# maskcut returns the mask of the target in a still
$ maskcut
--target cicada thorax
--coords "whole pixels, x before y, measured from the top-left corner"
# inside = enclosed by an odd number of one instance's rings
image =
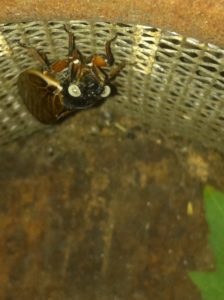
[[[32,69],[30,69],[23,72],[19,75],[18,82],[18,87],[19,93],[23,100],[23,101],[27,108],[34,116],[37,119],[41,122],[46,124],[50,124],[56,122],[62,117],[70,112],[64,107],[63,102],[63,96],[61,92],[61,86],[57,80],[39,71]]]

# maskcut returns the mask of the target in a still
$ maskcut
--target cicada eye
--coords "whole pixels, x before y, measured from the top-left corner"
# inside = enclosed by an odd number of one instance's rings
[[[68,91],[71,96],[75,97],[79,97],[81,96],[81,92],[79,87],[75,84],[72,84],[68,87]]]
[[[104,98],[109,96],[111,92],[111,90],[110,86],[106,85],[104,88],[103,92],[101,93],[101,97],[103,97]]]

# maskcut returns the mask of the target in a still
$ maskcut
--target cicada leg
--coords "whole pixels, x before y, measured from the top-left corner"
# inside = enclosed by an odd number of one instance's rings
[[[76,48],[75,37],[73,33],[69,30],[68,26],[64,25],[64,28],[65,30],[68,34],[69,43],[68,48],[68,63],[69,61],[68,68],[68,78],[69,82],[73,81],[76,78],[78,70],[79,71],[81,71],[79,67],[76,66],[78,66],[85,63],[84,60],[84,58],[80,51]]]
[[[73,33],[69,30],[68,26],[64,25],[64,28],[65,30],[68,34],[69,41],[68,50],[68,57],[69,61],[73,61],[77,59],[82,63],[84,63],[84,58],[81,53],[76,47],[75,39],[76,39]]]
[[[118,34],[116,34],[113,38],[106,42],[105,46],[106,56],[106,60],[108,65],[111,66],[114,64],[114,57],[112,53],[111,47],[111,43],[117,38]]]
[[[118,76],[121,71],[126,65],[124,62],[113,68],[108,76],[103,72],[101,68],[108,66],[112,66],[114,63],[114,57],[112,53],[111,47],[111,43],[117,38],[118,34],[116,34],[113,38],[106,42],[105,47],[105,49],[106,55],[104,56],[96,54],[89,57],[87,61],[92,64],[92,70],[99,83],[103,85],[106,80],[113,80]]]
[[[60,72],[68,66],[68,60],[59,60],[51,64],[49,61],[47,56],[46,53],[40,51],[33,47],[30,47],[25,44],[21,43],[19,43],[22,47],[26,48],[28,52],[35,60],[39,61],[42,66],[43,70],[43,71],[47,71],[48,74],[56,73]]]
[[[100,68],[93,64],[92,68],[93,74],[94,72],[95,77],[100,85],[103,86],[105,83],[107,79],[107,74],[103,72]]]
[[[112,66],[114,63],[114,57],[112,53],[111,47],[111,43],[117,38],[117,33],[113,38],[106,42],[105,46],[105,50],[106,54],[102,55],[94,54],[87,58],[86,62],[87,64],[91,63],[95,66],[100,68],[103,67]]]
[[[21,43],[19,43],[20,46],[28,50],[28,52],[30,55],[31,56],[36,60],[40,62],[43,67],[48,70],[52,69],[50,67],[50,63],[48,59],[46,54],[41,52],[35,48],[34,47],[30,47],[25,44]]]
[[[115,79],[120,73],[122,70],[126,65],[126,64],[127,63],[123,62],[121,63],[112,69],[109,75],[109,80],[111,80],[111,81]]]
[[[76,69],[78,69],[74,66],[74,62],[78,59],[77,63],[83,63],[83,57],[81,53],[76,47],[74,34],[70,31],[66,25],[64,25],[64,28],[65,30],[68,34],[68,58],[64,60],[58,61],[53,64],[52,63],[52,68],[55,72],[59,72],[65,69],[66,68],[68,68],[67,75],[68,81],[70,82],[75,78],[76,74]]]

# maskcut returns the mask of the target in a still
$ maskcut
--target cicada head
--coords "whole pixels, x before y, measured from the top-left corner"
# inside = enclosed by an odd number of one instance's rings
[[[66,81],[62,84],[63,90],[62,92],[64,97],[64,106],[69,110],[76,110],[85,109],[94,106],[100,102],[104,101],[108,97],[110,96],[113,89],[113,85],[99,82],[93,75],[89,73],[83,77],[79,82],[74,81],[72,82]]]

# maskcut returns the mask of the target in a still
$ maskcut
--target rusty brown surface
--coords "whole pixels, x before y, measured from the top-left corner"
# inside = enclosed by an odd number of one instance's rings
[[[146,300],[150,299],[167,300],[179,299],[188,300],[200,300],[199,292],[188,277],[188,270],[212,270],[213,260],[208,246],[206,221],[204,217],[202,194],[203,185],[207,182],[220,188],[224,186],[223,161],[220,155],[211,151],[202,152],[179,141],[173,144],[151,136],[133,120],[93,110],[78,115],[51,129],[37,133],[31,137],[1,148],[0,163],[0,299],[16,299],[20,300],[37,299],[65,300],[90,299]],[[188,209],[191,202],[192,209]]]
[[[39,1],[33,0],[29,1],[19,0],[1,0],[0,22],[15,22],[29,20],[38,20],[85,19],[97,21],[101,20],[113,22],[144,24],[161,28],[167,30],[174,31],[189,37],[193,37],[203,41],[213,43],[222,46],[224,45],[224,0],[219,0],[215,1],[211,0],[190,0],[186,1],[178,0],[160,0],[156,1],[148,0],[125,0],[121,1],[117,0],[109,1],[103,0],[88,1],[90,0],[68,0],[62,1],[40,0]]]

